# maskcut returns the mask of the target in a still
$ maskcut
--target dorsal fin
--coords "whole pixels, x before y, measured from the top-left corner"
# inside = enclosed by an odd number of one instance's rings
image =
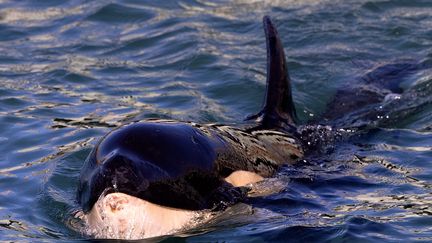
[[[257,118],[263,128],[289,127],[295,123],[296,118],[296,114],[291,91],[291,82],[286,65],[286,61],[283,47],[277,31],[271,20],[268,16],[264,16],[263,23],[266,38],[267,56],[267,86],[263,109],[256,115],[248,117],[248,120]]]

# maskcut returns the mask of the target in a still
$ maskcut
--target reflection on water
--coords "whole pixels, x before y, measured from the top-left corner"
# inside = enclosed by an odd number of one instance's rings
[[[432,171],[430,164],[432,156],[431,144],[432,114],[431,98],[432,76],[432,4],[426,1],[372,1],[362,0],[354,2],[318,0],[298,1],[200,1],[188,0],[144,3],[132,0],[104,2],[66,1],[0,1],[0,124],[0,236],[4,241],[64,240],[83,239],[82,235],[75,231],[81,225],[73,216],[78,210],[75,200],[77,180],[81,166],[93,145],[109,130],[131,121],[147,118],[162,118],[203,122],[236,123],[259,110],[265,89],[265,44],[261,24],[262,15],[268,14],[274,18],[285,46],[291,76],[294,81],[294,96],[301,121],[318,118],[336,92],[337,88],[374,75],[378,67],[406,60],[423,65],[420,69],[397,76],[406,92],[399,96],[389,96],[382,106],[359,112],[355,119],[367,128],[354,133],[347,130],[320,140],[321,155],[306,158],[296,165],[284,167],[276,177],[255,188],[255,196],[216,217],[210,222],[184,234],[167,238],[173,240],[185,237],[189,240],[206,241],[228,240],[237,241],[333,241],[432,240],[430,228]],[[279,185],[266,193],[266,183]]]

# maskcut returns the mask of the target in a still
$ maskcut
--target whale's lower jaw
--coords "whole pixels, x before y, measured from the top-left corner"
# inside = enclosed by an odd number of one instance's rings
[[[194,227],[203,212],[190,211],[159,206],[139,198],[122,193],[111,193],[100,198],[89,213],[85,215],[83,219],[85,224],[87,225],[85,234],[100,239],[140,239],[172,234],[177,233],[189,228]]]

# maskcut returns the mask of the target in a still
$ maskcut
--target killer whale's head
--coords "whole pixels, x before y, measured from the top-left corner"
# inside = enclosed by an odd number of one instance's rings
[[[210,191],[220,185],[220,181],[215,171],[214,162],[216,155],[209,138],[196,129],[186,124],[174,123],[144,122],[146,123],[135,123],[121,127],[107,134],[96,146],[88,157],[82,170],[78,191],[78,200],[85,212],[89,211],[102,193],[120,192],[150,201],[160,205],[191,210],[197,210],[212,207],[207,201]]]

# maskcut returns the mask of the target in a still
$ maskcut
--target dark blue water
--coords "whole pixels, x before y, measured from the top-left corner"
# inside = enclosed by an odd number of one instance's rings
[[[156,117],[203,122],[234,123],[259,110],[265,90],[265,43],[261,23],[262,15],[273,16],[285,45],[298,114],[303,122],[319,117],[340,86],[350,84],[378,66],[405,60],[432,64],[432,1],[239,1],[118,1],[4,1],[0,2],[0,241],[15,241],[76,240],[86,238],[75,231],[77,222],[72,216],[78,209],[75,200],[77,180],[82,163],[98,138],[111,129],[131,120]],[[230,213],[186,235],[173,237],[167,240],[206,241],[300,241],[304,242],[325,241],[343,242],[386,241],[432,241],[432,70],[427,68],[404,75],[402,85],[408,91],[402,100],[386,107],[386,116],[377,118],[372,129],[330,146],[333,153],[311,158],[297,165],[284,167],[278,175],[279,180],[286,182],[285,190],[267,197],[251,199],[248,204],[234,207]]]

